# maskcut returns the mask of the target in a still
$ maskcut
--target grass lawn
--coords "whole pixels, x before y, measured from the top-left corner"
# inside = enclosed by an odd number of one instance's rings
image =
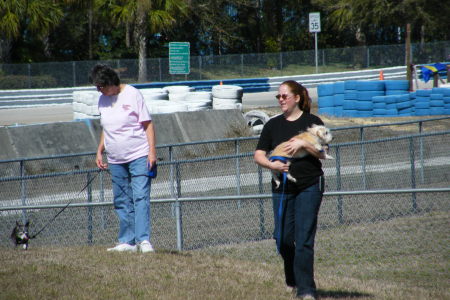
[[[31,245],[29,251],[0,247],[0,299],[294,299],[284,286],[282,264],[272,240],[207,248],[193,251],[178,252],[162,250],[147,254],[133,253],[106,253],[106,246],[58,247],[45,248]],[[337,229],[320,231],[317,242],[316,277],[320,299],[450,299],[450,292],[448,288],[449,272],[448,229],[448,214],[444,212],[427,215],[403,217],[379,223],[356,225]],[[426,231],[427,241],[435,239],[439,245],[420,245]],[[400,232],[395,232],[406,225],[410,229]],[[386,235],[387,230],[392,234]]]

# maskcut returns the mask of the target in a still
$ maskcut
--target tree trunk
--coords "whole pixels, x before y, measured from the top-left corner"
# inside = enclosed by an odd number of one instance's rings
[[[93,20],[93,10],[92,3],[94,1],[89,1],[88,16],[88,51],[89,59],[91,60],[93,59],[92,44],[92,36],[93,24],[92,26]]]
[[[147,79],[146,56],[146,40],[147,42],[146,34],[146,30],[145,13],[138,9],[138,13],[136,21],[136,38],[138,49],[138,82],[145,82]]]

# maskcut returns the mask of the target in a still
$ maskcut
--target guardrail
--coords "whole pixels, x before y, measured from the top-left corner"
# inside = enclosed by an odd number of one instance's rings
[[[191,81],[157,82],[143,84],[131,84],[137,88],[161,88],[166,86],[181,85],[187,85],[195,88],[195,90],[211,90],[212,87],[221,83],[228,85],[237,85],[242,87],[245,93],[263,92],[276,90],[281,82],[288,80],[295,80],[300,82],[307,87],[315,87],[320,84],[353,79],[358,80],[378,80],[380,71],[383,71],[385,79],[406,79],[406,68],[402,66],[395,67],[358,71],[328,73],[262,78],[233,79],[217,80]],[[89,90],[94,91],[95,87],[75,87],[71,88],[37,89],[15,90],[0,90],[0,108],[6,108],[62,104],[72,103],[72,93],[75,91],[84,91]]]

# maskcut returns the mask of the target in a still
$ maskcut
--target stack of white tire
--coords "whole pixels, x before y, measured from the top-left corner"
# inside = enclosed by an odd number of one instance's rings
[[[149,88],[145,89],[140,89],[138,90],[142,93],[144,100],[144,102],[148,110],[151,114],[158,113],[158,107],[159,107],[165,104],[163,103],[169,102],[168,99],[168,93],[166,90],[159,88]]]
[[[242,104],[243,88],[239,86],[229,85],[216,85],[212,87],[212,98],[213,96],[212,103],[213,109],[237,109],[242,110]]]
[[[86,118],[92,119],[99,118],[98,106],[98,102],[100,93],[96,91],[73,91],[73,100],[72,104],[73,110],[73,120],[82,119],[88,119]]]

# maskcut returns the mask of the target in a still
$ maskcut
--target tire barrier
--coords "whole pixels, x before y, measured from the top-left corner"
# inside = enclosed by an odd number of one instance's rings
[[[211,91],[213,99],[212,104],[213,109],[238,109],[242,111],[242,104],[243,88],[239,86],[229,85],[216,85],[212,87]]]
[[[330,84],[322,84],[318,86],[318,100],[319,114],[340,117],[381,117],[404,116],[414,116],[445,115],[450,114],[450,87],[443,87],[424,90],[418,90],[414,92],[409,92],[409,84],[407,80],[396,80],[362,81],[350,80],[343,82],[338,82]]]
[[[73,120],[90,119],[94,119],[99,118],[98,105],[98,101],[100,93],[96,91],[74,91],[72,96],[73,98],[72,106],[73,110]]]
[[[244,118],[248,126],[252,128],[253,134],[257,135],[260,134],[264,126],[268,121],[270,118],[266,113],[258,110],[252,110],[244,114]]]

